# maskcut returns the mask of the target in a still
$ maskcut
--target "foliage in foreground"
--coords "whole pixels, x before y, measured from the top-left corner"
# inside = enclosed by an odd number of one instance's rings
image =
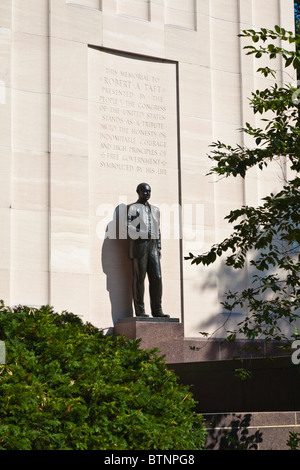
[[[252,143],[252,146],[240,145],[233,146],[220,142],[212,143],[213,150],[210,156],[215,165],[210,172],[221,177],[238,177],[245,178],[251,169],[263,170],[272,163],[276,162],[283,170],[283,180],[282,189],[265,197],[258,207],[245,205],[231,212],[226,218],[233,227],[231,235],[220,243],[213,245],[207,253],[197,255],[191,254],[186,258],[197,264],[209,265],[225,254],[226,265],[239,270],[248,266],[252,277],[252,285],[238,292],[226,292],[223,306],[228,312],[245,311],[245,317],[234,332],[230,332],[228,339],[235,339],[237,332],[249,339],[262,338],[266,340],[285,340],[289,337],[299,338],[299,332],[294,325],[300,316],[300,177],[300,143],[299,90],[294,86],[296,71],[300,71],[300,36],[277,26],[272,31],[261,27],[261,31],[245,30],[239,36],[249,38],[255,44],[246,46],[247,56],[252,54],[258,59],[264,57],[266,63],[272,65],[272,60],[280,59],[285,66],[286,76],[291,83],[281,85],[282,78],[276,79],[276,71],[268,66],[261,67],[257,70],[266,77],[274,79],[273,85],[266,89],[253,91],[250,105],[254,115],[261,116],[261,127],[255,127],[247,122],[241,131]],[[282,324],[292,326],[288,331],[288,336],[282,328]]]
[[[12,310],[2,305],[0,312],[0,339],[6,342],[6,365],[2,367],[0,375],[0,450],[70,450],[177,449],[199,449],[203,447],[206,433],[202,423],[202,417],[194,413],[195,402],[188,388],[178,384],[176,375],[167,368],[163,360],[155,351],[139,350],[139,341],[129,340],[123,337],[105,336],[102,331],[89,324],[84,324],[79,317],[67,312],[58,315],[48,305],[37,309],[18,307]]]

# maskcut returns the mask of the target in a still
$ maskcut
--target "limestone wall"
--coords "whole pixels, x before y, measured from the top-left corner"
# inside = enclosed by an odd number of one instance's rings
[[[236,36],[241,30],[250,27],[272,27],[276,24],[293,30],[293,0],[129,0],[0,0],[0,154],[0,220],[0,297],[8,304],[53,305],[56,310],[69,310],[103,328],[111,328],[117,319],[131,314],[130,290],[131,272],[123,239],[104,240],[105,224],[112,228],[119,210],[136,199],[135,187],[143,180],[152,186],[151,202],[162,207],[164,225],[163,254],[164,310],[173,317],[184,320],[185,337],[197,337],[200,331],[214,331],[225,322],[220,303],[224,290],[247,283],[247,274],[233,276],[219,264],[209,269],[192,266],[182,258],[188,251],[201,252],[230,232],[224,217],[233,208],[244,203],[255,204],[267,191],[275,189],[280,182],[281,169],[277,166],[262,174],[254,170],[246,180],[214,181],[205,175],[211,166],[207,155],[210,143],[215,140],[243,144],[243,136],[237,131],[246,120],[254,122],[247,102],[252,90],[266,85],[266,81],[256,74],[257,62],[243,53],[244,41]],[[177,233],[178,208],[183,209],[182,230]],[[288,79],[282,71],[281,80]],[[224,335],[222,327],[217,336]]]

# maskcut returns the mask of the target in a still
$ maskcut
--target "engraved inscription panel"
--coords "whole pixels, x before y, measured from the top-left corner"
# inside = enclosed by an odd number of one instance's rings
[[[102,259],[108,260],[103,272],[109,271],[112,280],[109,285],[119,286],[124,277],[121,272],[127,262],[127,258],[120,262],[115,250],[119,245],[107,240],[107,227],[110,239],[114,238],[116,226],[114,222],[116,211],[137,199],[136,188],[138,184],[144,181],[151,185],[152,191],[151,203],[161,208],[162,251],[162,264],[165,308],[172,317],[181,317],[181,280],[180,242],[179,170],[178,129],[177,90],[177,66],[175,62],[162,61],[90,47],[89,52],[89,186],[91,231],[93,235],[91,246],[91,254],[92,274],[101,274],[98,255],[100,243],[106,250]],[[123,238],[123,234],[117,232],[116,237]],[[115,294],[110,293],[111,300]],[[114,258],[116,265],[112,266]]]
[[[97,158],[99,168],[133,173],[145,178],[152,174],[166,176],[169,170],[177,165],[177,121],[176,98],[176,82],[174,74],[175,65],[171,64],[171,77],[167,70],[170,65],[159,62],[150,62],[150,67],[146,60],[128,58],[124,56],[91,50],[91,55],[97,56],[98,68],[98,79],[90,95],[90,100],[95,104],[93,121],[98,128],[91,136],[94,151]],[[102,55],[104,61],[99,60]]]

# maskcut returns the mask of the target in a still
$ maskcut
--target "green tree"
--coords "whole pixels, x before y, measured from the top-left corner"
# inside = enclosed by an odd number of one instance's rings
[[[225,255],[225,264],[235,269],[243,269],[248,259],[253,273],[252,285],[239,292],[227,292],[223,304],[226,310],[230,312],[244,308],[246,313],[243,321],[238,324],[236,331],[228,332],[228,339],[234,339],[238,331],[250,339],[261,337],[278,340],[287,339],[280,326],[282,319],[293,326],[299,317],[300,299],[300,281],[299,277],[300,259],[300,190],[300,180],[299,176],[300,165],[299,96],[295,84],[280,85],[276,83],[271,87],[253,92],[250,103],[254,114],[261,115],[262,127],[254,127],[247,122],[241,131],[252,138],[253,146],[233,146],[220,142],[213,143],[210,158],[215,163],[210,172],[223,177],[245,177],[248,170],[256,165],[262,172],[273,160],[280,159],[287,166],[290,177],[286,178],[282,188],[278,193],[269,195],[261,201],[261,205],[254,207],[246,205],[231,212],[226,218],[233,228],[230,236],[221,242],[212,246],[208,252],[200,255],[190,253],[186,258],[193,263],[207,265],[215,262],[218,257]],[[252,39],[252,44],[245,47],[247,55],[254,54],[256,58],[269,57],[271,65],[273,59],[280,56],[286,66],[293,74],[300,69],[299,36],[276,25],[273,31],[263,28],[258,31],[252,29],[244,30],[240,36]],[[265,77],[272,76],[276,78],[276,71],[266,65],[258,69]],[[293,335],[298,336],[297,327]]]
[[[139,348],[139,341],[129,340],[122,336],[104,335],[102,331],[88,323],[84,324],[79,317],[67,312],[56,314],[48,305],[36,310],[28,307],[7,308],[2,304],[0,310],[0,339],[5,341],[7,362],[0,370],[0,450],[105,450],[202,449],[206,435],[201,416],[194,413],[195,402],[188,388],[178,384],[177,376],[166,367],[163,359],[154,351],[144,351]]]

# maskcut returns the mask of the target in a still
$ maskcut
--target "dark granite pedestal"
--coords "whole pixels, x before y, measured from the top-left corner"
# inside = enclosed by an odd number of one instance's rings
[[[114,328],[114,334],[119,335],[123,335],[130,339],[141,339],[140,345],[142,349],[149,349],[158,348],[161,354],[164,355],[167,363],[176,363],[184,361],[184,331],[183,324],[179,322],[179,318],[164,318],[142,317],[132,317],[120,319]]]

